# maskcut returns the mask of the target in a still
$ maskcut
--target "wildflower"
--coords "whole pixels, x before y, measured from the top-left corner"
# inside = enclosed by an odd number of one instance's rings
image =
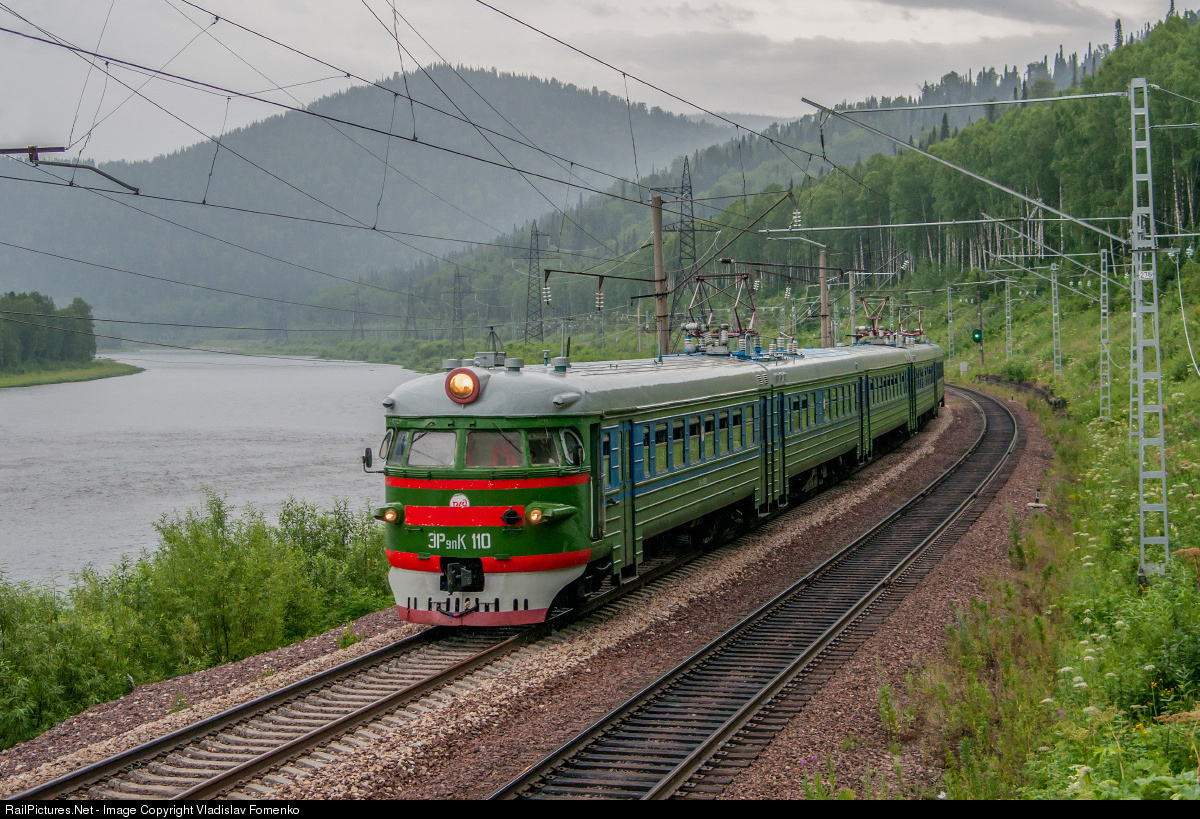
[[[1084,657],[1084,661],[1087,662],[1094,662],[1098,659],[1097,658],[1089,655]]]
[[[1098,709],[1094,706],[1089,706],[1082,709],[1083,713],[1094,714],[1098,713]]]
[[[1073,677],[1073,682],[1076,683],[1083,682],[1084,677],[1078,676]]]
[[[1148,664],[1144,666],[1143,665],[1143,670],[1148,671],[1152,671],[1156,670],[1156,667],[1152,664]]]
[[[1090,647],[1085,649],[1084,650],[1085,655],[1095,654],[1096,649]]]
[[[1082,564],[1085,567],[1090,567],[1094,566],[1094,563],[1090,562],[1086,562]]]
[[[1041,704],[1052,704],[1056,701],[1055,700],[1051,698],[1046,698],[1041,701]]]
[[[1088,687],[1087,682],[1079,682],[1075,683],[1073,687],[1077,689],[1087,689]]]
[[[1074,667],[1067,666],[1059,669],[1058,673],[1061,674],[1070,673],[1074,671]]]
[[[1117,676],[1116,674],[1112,672],[1108,672],[1105,676],[1107,678],[1116,678]]]
[[[1088,625],[1092,623],[1092,618],[1088,617],[1082,620],[1082,624]]]

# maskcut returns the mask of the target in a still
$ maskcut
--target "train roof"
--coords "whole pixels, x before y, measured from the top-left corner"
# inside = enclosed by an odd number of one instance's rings
[[[537,364],[519,368],[473,366],[473,360],[463,362],[482,382],[478,399],[463,406],[452,401],[445,392],[446,372],[413,378],[396,388],[386,400],[387,416],[407,418],[474,416],[510,417],[591,416],[611,414],[636,407],[645,409],[720,396],[753,395],[768,384],[778,388],[919,361],[941,360],[944,352],[936,344],[924,343],[909,346],[857,345],[844,347],[803,349],[797,353],[746,359],[731,356],[695,355],[665,356],[661,362],[655,359],[573,363],[563,372],[551,365]]]

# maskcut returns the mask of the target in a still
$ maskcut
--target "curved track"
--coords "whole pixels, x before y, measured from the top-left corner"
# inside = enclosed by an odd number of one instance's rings
[[[78,799],[206,799],[226,793],[302,756],[306,760],[289,773],[303,776],[305,766],[322,765],[321,747],[340,741],[351,747],[357,744],[351,734],[369,722],[406,708],[421,712],[420,699],[452,685],[473,672],[640,587],[685,563],[693,555],[683,555],[651,564],[643,574],[620,587],[592,595],[580,608],[561,611],[547,623],[522,629],[472,629],[432,627],[406,639],[310,677],[199,722],[11,797],[15,800]]]
[[[913,584],[981,513],[1012,465],[1018,435],[1015,420],[999,402],[975,393],[967,397],[985,415],[984,429],[970,452],[913,500],[749,618],[495,794],[492,798],[665,798],[678,794],[717,794],[734,768],[746,765],[805,701],[876,625]]]
[[[633,581],[591,597],[581,608],[560,614],[544,625],[520,630],[467,630],[435,627],[187,727],[14,796],[16,800],[67,798],[147,799],[204,799],[225,794],[254,780],[290,764],[289,775],[303,775],[304,768],[322,765],[321,747],[339,743],[354,747],[353,733],[370,721],[408,708],[420,713],[419,700],[563,626],[662,576],[695,556],[688,554],[662,560]],[[860,540],[800,583],[813,583],[819,575],[832,571],[840,558],[863,544]]]

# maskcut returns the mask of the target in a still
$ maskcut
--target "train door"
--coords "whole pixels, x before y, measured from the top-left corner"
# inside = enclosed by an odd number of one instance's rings
[[[636,496],[637,487],[645,481],[649,467],[647,458],[652,457],[653,445],[649,444],[651,425],[628,422],[622,424],[622,433],[625,437],[628,453],[627,466],[624,482],[627,488],[624,505],[623,527],[628,534],[624,542],[624,546],[632,557],[632,565],[640,565],[644,559],[641,539],[635,519],[637,505]]]
[[[629,491],[627,455],[629,451],[630,424],[627,422],[618,426],[608,427],[601,430],[601,460],[603,476],[604,518],[604,538],[611,552],[615,573],[623,573],[627,569],[636,565],[632,547],[632,499]]]
[[[763,493],[760,499],[760,511],[767,511],[775,497],[775,454],[772,438],[771,409],[772,403],[768,396],[764,395],[759,398],[755,412],[754,432],[760,452],[760,483]]]
[[[907,368],[905,375],[907,390],[909,416],[908,429],[910,434],[915,433],[917,429],[916,396],[916,380],[915,367],[910,363]]]
[[[860,376],[856,381],[857,398],[856,407],[859,417],[860,434],[858,455],[860,462],[864,462],[872,456],[872,438],[870,432],[869,397],[869,376]]]
[[[773,397],[774,417],[771,425],[774,439],[772,449],[775,453],[774,469],[773,471],[774,497],[778,498],[781,504],[786,502],[787,485],[786,474],[786,427],[788,412],[788,405],[786,397],[782,394],[777,394]]]

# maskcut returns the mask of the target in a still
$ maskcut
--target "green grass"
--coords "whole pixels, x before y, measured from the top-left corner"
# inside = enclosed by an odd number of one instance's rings
[[[990,342],[986,372],[1052,385],[1070,404],[1057,415],[1036,395],[1023,396],[1054,445],[1055,458],[1042,495],[1049,508],[1022,527],[1013,519],[1008,539],[1009,567],[986,581],[984,592],[948,626],[946,656],[913,671],[907,691],[911,707],[898,713],[891,691],[880,691],[880,713],[893,738],[903,737],[944,769],[941,787],[951,798],[1200,798],[1197,774],[1200,727],[1200,535],[1200,385],[1185,338],[1174,263],[1160,258],[1163,374],[1172,557],[1167,573],[1140,590],[1137,581],[1139,526],[1137,457],[1128,444],[1129,297],[1118,296],[1111,307],[1112,420],[1098,419],[1098,308],[1079,299],[1063,299],[1063,380],[1053,379],[1051,326],[1045,305],[1025,302],[1014,309],[1014,362],[1004,361],[1003,310],[984,332]],[[961,326],[955,342],[958,356],[972,355],[968,386],[978,373],[977,350]],[[1200,265],[1186,261],[1180,269],[1185,297],[1200,285]],[[1188,326],[1195,346],[1200,322],[1194,296],[1186,303]],[[1007,398],[1014,391],[999,386],[990,390]],[[936,313],[926,326],[939,327]],[[940,329],[945,344],[944,310]]]
[[[76,363],[65,364],[21,373],[0,373],[0,388],[13,388],[49,384],[87,381],[139,373],[143,372],[143,368],[106,359],[97,359],[89,363],[81,365]]]
[[[66,585],[8,582],[0,571],[0,749],[28,739],[75,713],[128,692],[126,674],[140,685],[211,667],[287,645],[388,606],[391,602],[381,530],[367,511],[352,512],[344,501],[325,511],[295,500],[288,501],[273,526],[251,507],[235,518],[223,499],[209,491],[203,508],[159,520],[159,548],[136,559],[127,558],[106,573],[84,568]],[[338,640],[343,647],[358,641],[358,635],[347,629]]]

